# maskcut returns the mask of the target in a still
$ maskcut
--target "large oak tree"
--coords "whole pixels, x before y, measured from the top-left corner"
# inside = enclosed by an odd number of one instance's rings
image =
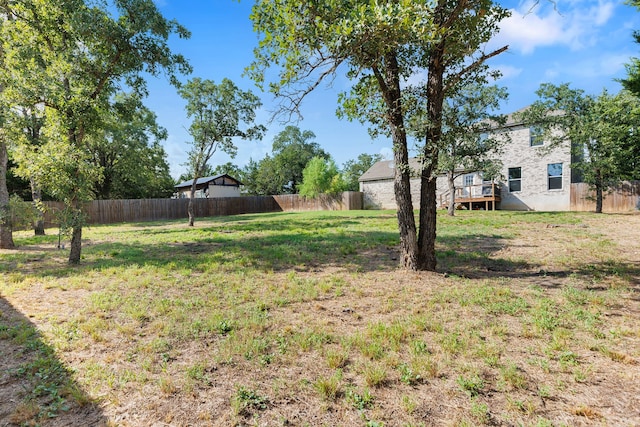
[[[88,2],[81,0],[53,1],[41,0],[2,0],[0,4],[0,20],[4,52],[1,82],[5,83],[3,97],[8,97],[14,105],[43,105],[47,110],[47,131],[54,137],[49,139],[50,144],[28,160],[33,167],[53,179],[45,181],[48,192],[64,201],[69,215],[72,236],[69,262],[75,264],[80,262],[82,231],[82,202],[92,197],[91,187],[96,177],[94,168],[87,167],[86,136],[100,127],[100,112],[105,110],[113,94],[118,90],[129,89],[141,95],[146,95],[146,85],[142,76],[145,72],[155,76],[165,72],[173,83],[177,83],[177,73],[189,72],[190,68],[183,57],[172,53],[168,46],[168,40],[172,33],[184,38],[189,36],[188,31],[176,22],[165,19],[151,0],[117,0],[102,2]],[[60,163],[51,163],[56,158]]]
[[[248,139],[261,139],[265,131],[264,126],[255,123],[256,111],[261,105],[260,99],[249,91],[244,91],[238,88],[231,80],[224,78],[219,85],[208,79],[194,78],[180,88],[180,94],[187,102],[186,106],[187,116],[191,118],[192,122],[188,130],[192,138],[188,165],[193,174],[188,207],[189,226],[193,226],[195,219],[193,203],[197,186],[197,179],[200,178],[212,156],[219,150],[235,157],[237,149],[234,143],[235,138]]]
[[[334,77],[342,65],[345,69],[345,74],[356,81],[350,94],[343,97],[344,111],[347,116],[369,121],[378,130],[390,136],[393,144],[395,171],[394,185],[401,245],[401,262],[404,267],[414,270],[435,270],[436,206],[436,171],[442,131],[442,106],[447,95],[469,80],[481,81],[486,73],[484,62],[507,48],[485,53],[481,47],[496,33],[498,22],[509,14],[493,1],[483,0],[334,0],[258,0],[254,6],[252,16],[255,29],[261,36],[249,74],[259,84],[267,83],[271,66],[278,68],[278,75],[267,87],[282,100],[282,111],[294,114],[298,112],[303,99],[326,79]],[[406,117],[411,108],[425,109],[429,124],[421,151],[421,170],[417,172],[421,179],[420,228],[416,228],[410,188],[411,171],[408,164]],[[426,79],[413,86],[406,82],[420,73],[426,73]]]

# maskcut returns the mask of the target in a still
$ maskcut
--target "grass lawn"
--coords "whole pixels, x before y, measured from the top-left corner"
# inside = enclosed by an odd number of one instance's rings
[[[640,425],[640,215],[600,215],[581,213],[460,212],[454,218],[438,213],[438,273],[407,272],[398,268],[398,232],[394,211],[352,211],[246,215],[200,219],[192,229],[182,221],[86,227],[83,236],[83,256],[81,266],[67,266],[68,250],[57,250],[57,229],[47,230],[48,236],[35,237],[29,232],[14,233],[18,251],[0,251],[0,425],[225,426],[339,426],[523,425],[527,426]]]

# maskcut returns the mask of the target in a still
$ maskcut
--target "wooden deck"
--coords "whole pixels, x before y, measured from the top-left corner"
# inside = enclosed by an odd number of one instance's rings
[[[496,204],[501,201],[500,194],[500,186],[496,183],[487,183],[461,187],[455,189],[456,193],[455,200],[456,208],[465,208],[469,210],[497,210]],[[448,191],[440,195],[440,207],[444,209],[448,208],[450,196],[450,192]]]

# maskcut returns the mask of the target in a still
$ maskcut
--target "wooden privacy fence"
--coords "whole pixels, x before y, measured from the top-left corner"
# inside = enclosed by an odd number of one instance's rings
[[[297,195],[257,196],[218,198],[202,198],[194,199],[194,210],[196,217],[220,216],[241,214],[296,211],[333,210],[360,210],[363,206],[363,198],[361,192],[346,192],[336,196],[322,195],[313,199],[307,199]],[[186,218],[189,199],[133,199],[129,200],[97,200],[85,203],[84,210],[89,224],[105,224],[125,222],[140,222]],[[45,226],[52,226],[57,225],[56,212],[64,207],[63,202],[43,202],[47,209],[45,216]]]
[[[612,191],[604,193],[603,208],[603,212],[627,212],[640,209],[640,181],[634,181],[630,182],[624,182],[612,189]],[[589,185],[585,183],[573,183],[571,186],[571,211],[595,211],[595,192],[589,189]]]

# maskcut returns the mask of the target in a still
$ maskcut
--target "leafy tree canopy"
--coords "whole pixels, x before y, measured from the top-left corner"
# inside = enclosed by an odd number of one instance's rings
[[[27,164],[30,179],[36,178],[54,196],[65,202],[73,218],[71,248],[68,262],[76,264],[80,262],[82,228],[81,217],[82,201],[92,198],[94,185],[99,179],[99,170],[91,165],[91,154],[87,148],[87,136],[100,129],[102,115],[116,92],[125,87],[141,96],[147,95],[143,73],[157,76],[163,73],[177,85],[177,74],[191,71],[185,58],[172,52],[167,41],[172,34],[187,38],[190,33],[175,21],[165,19],[151,0],[138,0],[89,2],[81,0],[56,1],[34,0],[0,1],[0,34],[3,41],[0,74],[0,85],[3,99],[11,104],[30,108],[42,106],[45,110],[43,137],[49,137],[37,150],[30,153],[23,150],[22,158]],[[4,200],[4,191],[0,195]]]
[[[326,159],[330,157],[317,143],[312,141],[315,137],[314,133],[308,130],[302,131],[296,126],[288,126],[274,138],[272,149],[272,155],[266,157],[258,162],[252,161],[247,165],[244,184],[248,194],[261,195],[288,194],[297,192],[299,186],[303,179],[303,171],[309,161],[316,156]]]
[[[312,198],[322,194],[337,194],[345,190],[346,184],[333,160],[320,157],[313,157],[307,164],[303,171],[303,180],[299,188],[299,194],[306,197]]]
[[[620,81],[624,88],[637,96],[640,96],[640,59],[636,58],[631,58],[631,63],[626,65],[627,73],[627,79],[621,79]],[[640,10],[640,0],[629,0],[626,2]],[[633,34],[636,43],[640,43],[640,31],[635,30]]]
[[[160,143],[167,138],[167,131],[156,123],[156,115],[142,104],[139,96],[132,94],[118,94],[109,108],[103,112],[100,129],[87,136],[87,148],[91,154],[91,162],[102,171],[101,179],[96,181],[94,189],[97,199],[161,198],[170,196],[173,191],[173,180],[170,175],[165,151]]]
[[[356,160],[348,160],[343,166],[343,176],[346,186],[346,191],[359,191],[359,178],[378,161],[382,160],[382,156],[379,154],[372,155],[364,153],[358,156]]]
[[[195,195],[197,179],[203,176],[204,169],[214,154],[219,150],[235,157],[237,149],[234,142],[235,138],[248,139],[260,139],[266,130],[263,126],[255,123],[256,111],[261,105],[260,99],[249,91],[240,90],[231,80],[225,78],[219,85],[210,80],[193,78],[178,90],[187,103],[186,108],[187,116],[193,120],[188,130],[192,138],[191,143],[192,147],[189,153],[189,163],[190,169],[193,173],[193,181],[188,210],[190,227],[194,224],[194,214],[192,201]]]
[[[474,84],[462,88],[452,96],[445,99],[443,106],[443,125],[442,142],[438,157],[438,170],[447,176],[449,191],[448,213],[453,217],[455,210],[455,179],[460,175],[471,172],[483,172],[486,179],[492,179],[494,174],[500,169],[500,163],[497,159],[503,145],[508,142],[508,133],[499,129],[507,121],[505,116],[494,113],[500,106],[500,102],[507,98],[506,89],[497,87],[478,84]],[[426,123],[415,120],[412,124],[417,135],[425,134]]]
[[[269,89],[281,99],[281,113],[297,114],[304,98],[326,79],[334,77],[339,67],[344,66],[347,76],[355,80],[350,93],[342,96],[343,115],[370,123],[370,130],[391,136],[396,168],[394,185],[401,245],[401,261],[405,268],[435,270],[436,203],[434,171],[437,165],[442,125],[442,102],[461,85],[472,82],[483,83],[489,73],[483,62],[503,51],[506,47],[485,54],[482,48],[498,30],[498,22],[510,13],[491,0],[379,0],[324,0],[311,2],[302,0],[257,0],[251,16],[256,31],[261,35],[254,62],[247,72],[259,85],[265,85],[270,66],[277,68],[276,78],[268,82]],[[411,194],[405,117],[415,110],[426,110],[430,125],[422,150],[420,226],[417,230]],[[403,83],[425,70],[428,78],[414,87]]]

